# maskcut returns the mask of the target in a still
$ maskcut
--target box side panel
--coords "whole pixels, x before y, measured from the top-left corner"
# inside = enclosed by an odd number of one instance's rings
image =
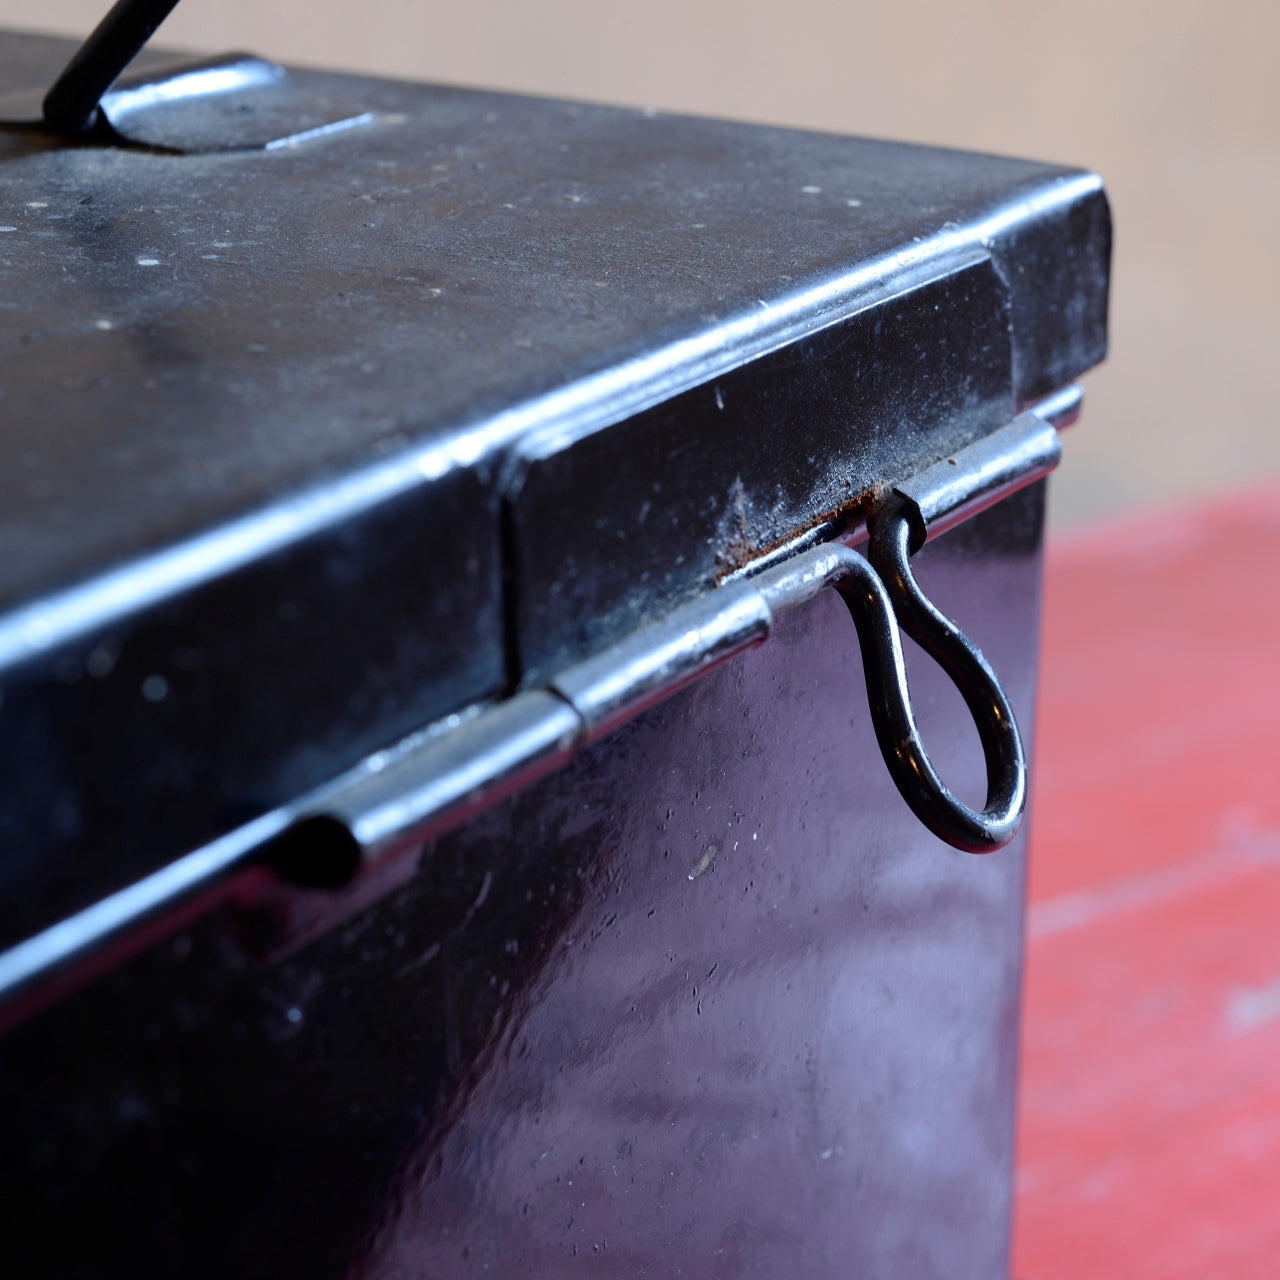
[[[637,720],[566,768],[425,850],[415,878],[352,922],[276,961],[282,918],[228,907],[13,1032],[0,1046],[0,1089],[24,1104],[5,1109],[0,1189],[11,1212],[6,1257],[22,1275],[167,1273],[219,1276],[564,1275],[572,1265],[607,1275],[991,1278],[1006,1272],[1025,837],[987,859],[956,853],[926,834],[894,791],[874,745],[852,625],[833,593],[784,618],[775,637]],[[1043,492],[1038,485],[931,544],[919,557],[922,584],[988,652],[1031,736]],[[982,789],[980,754],[962,705],[936,669],[911,655],[921,725],[942,772],[971,801]]]

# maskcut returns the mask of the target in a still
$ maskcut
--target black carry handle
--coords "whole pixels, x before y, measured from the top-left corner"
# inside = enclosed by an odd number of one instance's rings
[[[57,132],[72,136],[84,135],[96,123],[98,103],[177,4],[179,0],[119,0],[76,52],[50,89],[43,102],[43,116],[46,125]]]

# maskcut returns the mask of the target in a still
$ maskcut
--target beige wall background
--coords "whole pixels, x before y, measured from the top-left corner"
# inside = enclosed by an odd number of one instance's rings
[[[1116,225],[1111,359],[1087,379],[1086,416],[1072,433],[1054,497],[1053,518],[1057,529],[1146,503],[1176,501],[1280,473],[1280,434],[1275,407],[1280,349],[1280,9],[1276,0],[1083,0],[1052,5],[1026,0],[871,2],[860,0],[551,0],[471,0],[468,4],[433,5],[405,0],[185,0],[156,37],[162,44],[208,51],[243,48],[282,60],[968,147],[1089,166],[1108,179]],[[105,11],[108,0],[0,0],[0,24],[36,30],[84,35]]]

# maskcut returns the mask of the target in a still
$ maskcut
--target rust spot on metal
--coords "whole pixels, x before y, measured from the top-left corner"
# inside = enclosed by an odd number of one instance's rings
[[[721,582],[753,561],[768,556],[782,546],[802,538],[804,534],[828,523],[837,527],[853,523],[859,517],[867,520],[875,506],[884,496],[886,486],[878,485],[863,491],[848,500],[823,510],[804,523],[791,528],[784,536],[765,541],[755,535],[749,525],[748,501],[739,481],[730,490],[730,498],[716,553],[716,583]]]

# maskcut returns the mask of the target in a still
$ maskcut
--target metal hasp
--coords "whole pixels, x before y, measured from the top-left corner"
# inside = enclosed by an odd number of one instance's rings
[[[351,775],[301,801],[296,822],[327,818],[343,826],[365,866],[437,836],[547,772],[745,649],[769,638],[776,615],[804,603],[831,585],[844,597],[858,630],[873,723],[887,765],[904,799],[930,830],[959,849],[982,853],[1005,845],[1018,828],[1026,801],[1025,763],[1016,724],[998,679],[970,641],[921,594],[907,562],[928,537],[950,528],[951,500],[981,510],[1048,474],[1061,456],[1057,430],[1040,412],[1030,411],[1001,431],[941,464],[969,474],[965,487],[940,495],[924,476],[914,487],[929,516],[893,491],[872,510],[868,561],[855,548],[869,539],[862,521],[845,522],[833,540],[795,549],[786,559],[761,561],[730,582],[553,677],[547,689],[527,691],[469,720],[375,756]],[[960,690],[975,720],[987,760],[989,796],[982,815],[956,801],[934,772],[916,730],[897,631],[898,624],[935,658]],[[1074,408],[1081,398],[1075,388],[1067,400]]]

